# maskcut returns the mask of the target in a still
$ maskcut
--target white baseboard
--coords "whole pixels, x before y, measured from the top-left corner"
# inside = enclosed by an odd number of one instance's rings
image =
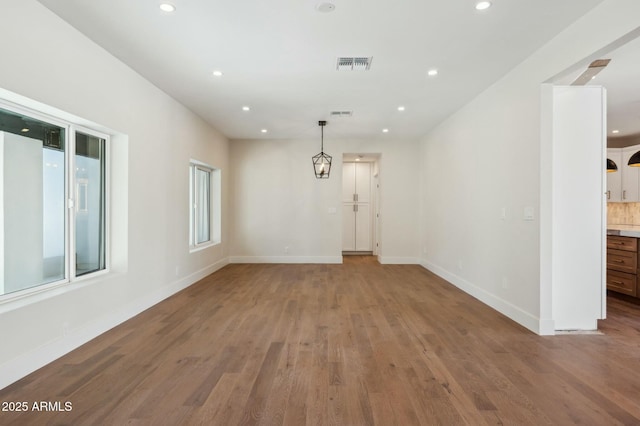
[[[229,263],[272,263],[295,264],[301,264],[305,263],[310,264],[339,264],[343,263],[342,256],[231,256],[229,259]]]
[[[0,365],[0,390],[66,354],[151,307],[225,266],[229,263],[228,259],[224,259],[158,289],[154,292],[131,302],[119,310],[79,328],[72,330],[65,336]]]
[[[396,257],[382,256],[378,256],[378,260],[380,264],[418,264],[420,263],[418,259],[417,258],[409,257]]]
[[[538,318],[531,314],[493,294],[436,265],[424,260],[420,264],[426,269],[437,275],[504,315],[533,332],[541,335],[554,334],[553,327],[549,333],[549,324],[545,323]]]

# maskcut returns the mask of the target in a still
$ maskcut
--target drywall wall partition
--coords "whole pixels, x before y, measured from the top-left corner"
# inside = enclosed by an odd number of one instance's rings
[[[333,157],[330,179],[315,179],[311,157],[317,153],[317,140],[234,140],[231,144],[231,186],[233,215],[231,237],[231,262],[285,262],[341,263],[342,246],[342,153],[379,153],[380,215],[380,245],[379,260],[383,263],[418,263],[418,145],[417,141],[388,138],[373,140],[344,140],[325,135],[325,151]]]
[[[111,273],[16,301],[0,303],[0,388],[6,385],[221,267],[227,263],[227,206],[228,140],[212,127],[34,0],[3,0],[0,22],[0,51],[4,52],[0,71],[0,97],[73,122],[95,128],[111,135],[111,207],[110,211],[111,239]],[[189,254],[189,161],[192,157],[222,170],[222,244]],[[91,64],[91,68],[77,66],[78,61]]]
[[[553,321],[556,330],[597,330],[597,320],[604,318],[604,300],[606,296],[605,275],[606,180],[605,175],[606,117],[606,91],[601,87],[553,86],[553,188],[553,197],[552,294]]]
[[[540,118],[548,115],[549,101],[545,100],[541,88],[542,83],[578,63],[587,64],[600,51],[636,29],[640,12],[640,3],[629,0],[603,2],[561,33],[489,88],[426,135],[421,142],[421,230],[422,264],[529,329],[540,334],[553,334],[555,329],[552,307],[553,300],[551,267],[552,217],[552,134],[549,123]],[[441,185],[443,178],[449,185]]]

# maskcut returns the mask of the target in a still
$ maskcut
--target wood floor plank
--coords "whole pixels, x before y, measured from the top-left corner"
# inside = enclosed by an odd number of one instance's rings
[[[301,350],[298,354],[293,375],[291,388],[287,397],[287,401],[284,420],[284,424],[295,425],[299,425],[306,424],[307,420],[307,397],[309,385],[309,375],[308,373],[311,369],[311,352],[307,350]]]
[[[224,268],[1,391],[0,401],[15,401],[72,403],[72,411],[0,412],[0,424],[209,425],[455,425],[513,424],[520,425],[611,424],[640,424],[640,306],[612,296],[608,298],[608,319],[600,322],[601,334],[538,337],[418,265],[379,265],[372,256],[346,257],[343,265],[235,264]]]
[[[272,342],[270,345],[252,388],[245,408],[245,415],[241,424],[258,424],[261,419],[269,393],[273,385],[273,381],[276,374],[278,362],[284,344],[281,342]]]
[[[229,366],[239,350],[235,347],[225,347],[222,352],[219,358],[217,358],[210,371],[204,378],[202,382],[192,394],[184,401],[183,405],[190,406],[202,406],[218,383],[224,373],[228,371]]]
[[[229,397],[239,377],[239,373],[224,373],[207,399],[201,407],[190,412],[187,418],[184,419],[183,424],[194,425],[207,425],[216,424],[215,421],[219,413],[227,403]]]

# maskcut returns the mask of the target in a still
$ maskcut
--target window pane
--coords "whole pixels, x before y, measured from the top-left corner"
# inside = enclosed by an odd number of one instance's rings
[[[196,168],[195,174],[196,186],[196,241],[197,245],[210,240],[210,177],[211,173],[209,171],[198,168]]]
[[[0,247],[0,294],[5,294],[63,279],[65,275],[65,169],[64,152],[65,132],[63,128],[36,119],[0,109],[0,234],[2,243]]]
[[[76,132],[75,173],[75,223],[76,275],[78,276],[105,269],[105,140],[97,137]]]

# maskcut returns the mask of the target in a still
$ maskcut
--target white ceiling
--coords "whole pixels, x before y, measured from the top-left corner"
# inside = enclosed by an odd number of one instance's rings
[[[357,138],[417,138],[491,84],[602,0],[493,0],[493,7],[483,11],[474,10],[476,0],[332,0],[336,9],[330,13],[317,12],[317,0],[172,0],[177,10],[170,14],[159,11],[159,0],[38,0],[44,5],[159,87],[208,121],[231,139],[289,138],[318,137],[317,120],[329,120],[324,137]],[[373,56],[370,71],[336,72],[336,59],[340,56]],[[331,110],[354,110],[351,118],[328,118]],[[439,70],[437,77],[426,77],[431,67]],[[223,70],[223,77],[212,77],[214,69]],[[407,108],[402,113],[396,109],[401,104]],[[244,105],[250,106],[251,112],[241,111]]]

